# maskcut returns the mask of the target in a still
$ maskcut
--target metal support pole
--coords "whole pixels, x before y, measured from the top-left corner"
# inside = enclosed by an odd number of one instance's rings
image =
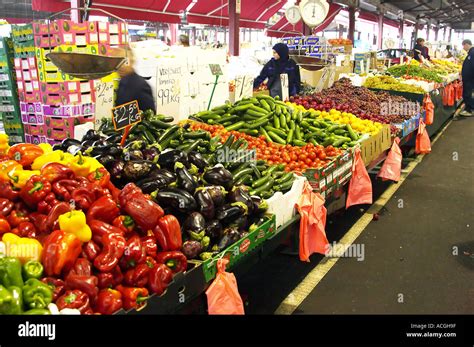
[[[379,13],[378,18],[378,32],[377,43],[377,47],[378,49],[382,49],[383,39],[383,20],[384,16],[383,13]]]
[[[429,23],[427,23],[427,27],[426,31],[427,31],[426,37],[426,41],[429,41],[431,26],[431,24]]]
[[[355,25],[355,7],[349,7],[348,11],[349,13],[349,21],[348,34],[347,38],[351,40],[354,44]]]
[[[229,0],[229,40],[229,51],[230,55],[235,56],[239,55],[240,42],[239,31],[240,31],[239,27],[240,9],[237,9],[237,0]]]
[[[171,39],[171,45],[172,45],[176,44],[177,40],[177,38],[178,24],[169,24],[170,33]]]
[[[403,19],[399,21],[399,43],[400,47],[405,48],[403,47],[404,39],[404,21]]]

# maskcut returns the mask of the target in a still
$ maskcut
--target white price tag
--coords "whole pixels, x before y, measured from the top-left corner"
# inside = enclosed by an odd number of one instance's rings
[[[107,82],[97,81],[95,87],[96,104],[95,105],[95,114],[96,120],[100,120],[102,118],[106,117],[110,117],[110,111],[114,106],[114,89],[113,82]]]
[[[245,98],[252,97],[253,93],[253,84],[254,80],[253,76],[247,75],[243,75],[245,76],[237,76],[235,79],[235,102]]]
[[[286,74],[281,74],[280,76],[281,80],[282,94],[282,101],[285,101],[289,99],[289,86],[288,75]]]

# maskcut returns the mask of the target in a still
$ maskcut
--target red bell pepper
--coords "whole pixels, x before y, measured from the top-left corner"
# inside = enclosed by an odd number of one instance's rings
[[[83,245],[82,256],[87,259],[91,262],[93,262],[96,257],[100,254],[100,247],[92,240],[90,240],[84,244]]]
[[[160,247],[164,251],[173,251],[181,249],[182,245],[182,239],[181,228],[179,222],[175,216],[171,215],[165,215],[159,219],[157,224],[153,230],[153,233]]]
[[[11,227],[15,228],[16,227],[20,224],[25,222],[29,222],[29,218],[28,215],[21,212],[18,212],[15,210],[10,213],[10,214],[7,218],[8,221]]]
[[[152,257],[156,256],[156,255],[158,248],[157,243],[155,238],[152,233],[151,235],[146,236],[141,238],[141,242],[144,248],[147,255],[148,256],[152,256]]]
[[[0,238],[3,234],[11,232],[11,228],[10,225],[5,217],[1,216],[0,217]]]
[[[120,291],[108,288],[109,289],[103,289],[99,292],[97,300],[95,307],[96,311],[103,314],[111,315],[119,310],[123,307],[122,296]]]
[[[97,274],[98,280],[98,286],[100,289],[107,288],[111,288],[116,286],[122,283],[124,279],[124,276],[119,266],[117,266],[110,272],[102,272]]]
[[[48,214],[54,206],[58,204],[60,202],[56,199],[56,195],[52,192],[46,196],[44,200],[39,202],[37,206],[37,212],[41,213],[42,214]]]
[[[71,290],[77,289],[87,294],[91,302],[94,303],[97,298],[98,290],[99,292],[98,285],[98,278],[95,276],[69,274],[66,278],[65,283],[66,289]]]
[[[59,310],[66,308],[74,309],[78,309],[81,313],[81,314],[85,314],[86,312],[91,310],[89,298],[87,294],[80,290],[76,289],[77,290],[69,290],[67,291],[57,299],[56,304]]]
[[[144,306],[148,297],[149,293],[147,289],[145,288],[129,287],[125,287],[120,285],[115,288],[121,292],[122,296],[123,306],[124,309],[128,310],[133,308],[138,309]]]
[[[76,275],[87,276],[91,276],[92,272],[92,265],[91,263],[88,259],[84,258],[78,258],[74,264],[73,268],[70,271],[68,275],[72,275],[70,274]]]
[[[168,266],[162,264],[158,264],[150,270],[148,281],[148,287],[152,293],[160,295],[164,292],[169,284],[173,278],[173,273]]]
[[[99,185],[98,186],[103,188],[107,188],[108,184],[110,181],[110,173],[103,167],[101,167],[90,173],[87,177],[88,180],[95,185]]]
[[[137,287],[144,287],[147,285],[148,281],[148,275],[151,269],[151,268],[146,262],[136,266],[135,268],[131,269],[128,270],[125,274],[124,279],[124,283],[127,285]]]
[[[47,180],[52,183],[61,180],[70,179],[74,178],[74,172],[68,167],[60,163],[53,162],[45,165],[41,168],[41,176]]]
[[[59,276],[63,271],[68,272],[74,264],[81,252],[81,242],[74,234],[65,232],[61,230],[56,230],[49,235],[45,240],[43,246],[42,259],[42,263],[44,267],[45,273],[48,276]]]
[[[151,268],[153,268],[158,265],[157,261],[153,258],[155,257],[147,256],[146,261],[147,265]]]
[[[127,240],[123,256],[120,262],[122,269],[127,269],[132,268],[142,263],[146,260],[146,251],[141,242],[140,237],[136,234],[135,234]]]
[[[20,191],[20,196],[27,205],[31,208],[36,208],[37,204],[41,201],[51,192],[52,188],[51,183],[43,177],[35,175],[29,179],[25,185]]]
[[[76,189],[72,192],[71,197],[75,202],[76,206],[77,206],[81,209],[86,210],[90,209],[89,208],[96,199],[95,193],[91,186],[87,187],[81,187]]]
[[[33,223],[29,222],[21,222],[17,227],[19,234],[21,237],[36,238],[37,234],[37,232],[36,228]]]
[[[102,242],[103,246],[102,251],[94,260],[94,265],[99,271],[104,272],[108,272],[112,270],[118,263],[120,258],[124,253],[126,241],[124,237],[119,233],[107,233],[102,238]]]
[[[4,198],[0,198],[0,215],[3,216],[8,216],[13,209],[14,208],[14,204],[11,200]]]
[[[45,223],[48,230],[55,230],[59,228],[59,224],[58,220],[59,216],[67,212],[71,212],[71,205],[65,202],[60,202],[53,207],[48,214]]]
[[[46,222],[47,218],[47,215],[39,213],[40,212],[34,212],[29,214],[30,221],[32,222],[39,234],[43,234],[48,232],[51,230],[47,228]]]
[[[139,188],[133,183],[128,183],[122,190],[119,196],[120,207],[129,215],[130,215],[138,226],[144,231],[152,230],[157,224],[159,219],[164,215],[164,211],[159,205],[152,201],[143,194],[140,188]]]
[[[31,212],[28,206],[22,201],[19,201],[15,202],[14,210],[15,210],[20,213],[24,215],[27,215]]]
[[[121,190],[115,187],[115,186],[112,182],[108,182],[107,186],[106,187],[112,196],[115,201],[118,201]]]
[[[182,271],[186,271],[187,267],[187,258],[182,252],[178,251],[169,251],[165,252],[159,252],[156,257],[157,262],[164,264],[171,269],[173,273],[177,273]]]
[[[113,220],[112,225],[120,229],[126,234],[131,233],[135,228],[135,224],[133,220],[130,216],[126,215],[120,215]]]
[[[13,187],[10,182],[0,182],[0,196],[1,198],[5,198],[11,201],[16,201],[19,197],[19,191],[13,189]]]
[[[72,199],[71,194],[75,189],[79,188],[79,184],[80,183],[75,180],[71,179],[64,179],[56,181],[52,184],[52,189],[53,191],[60,200],[69,202]]]
[[[10,147],[8,151],[8,155],[10,159],[15,160],[25,168],[30,166],[36,158],[44,154],[43,150],[38,146],[33,144],[23,143],[19,143],[21,144],[16,144]]]
[[[122,230],[109,224],[102,221],[97,220],[93,220],[89,222],[88,223],[89,227],[91,228],[93,241],[100,245],[103,245],[103,237],[108,234],[114,233],[123,234]]]
[[[58,279],[53,277],[46,277],[41,279],[42,282],[46,284],[52,289],[53,293],[53,302],[57,302],[56,301],[65,291],[65,283],[62,279]]]
[[[115,218],[119,216],[120,212],[116,202],[110,196],[104,195],[97,200],[92,203],[87,212],[86,218],[88,222],[92,220],[99,220],[111,224]]]

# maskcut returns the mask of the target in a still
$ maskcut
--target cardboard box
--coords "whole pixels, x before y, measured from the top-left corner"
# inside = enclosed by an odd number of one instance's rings
[[[35,54],[35,44],[34,40],[30,40],[32,41],[28,41],[20,43],[15,43],[14,48],[14,57],[17,58],[24,58],[33,57]]]
[[[77,93],[70,92],[72,93],[51,94],[47,93],[41,93],[41,102],[44,104],[52,105],[56,105],[75,104],[80,103],[81,97],[80,93],[75,92]]]
[[[62,140],[66,138],[74,138],[75,126],[78,125],[83,124],[91,122],[93,123],[95,119],[93,115],[88,116],[79,116],[66,118],[62,117],[53,117],[45,116],[46,137],[50,139],[58,140]]]
[[[33,31],[33,26],[30,22],[30,24],[22,25],[11,25],[12,38],[15,43],[17,43],[34,40],[33,39],[34,34]]]
[[[99,54],[99,47],[98,43],[93,45],[87,45],[83,46],[73,45],[61,45],[56,47],[53,51],[56,52],[75,52],[80,53],[95,54]],[[44,50],[43,53],[44,55]]]
[[[24,128],[25,134],[28,134],[34,136],[45,136],[46,129],[44,124],[24,124]]]
[[[391,140],[390,124],[384,124],[382,128],[377,135],[372,136],[361,143],[360,147],[361,151],[361,156],[363,160],[365,165],[368,166],[372,161],[380,156],[385,150],[389,149],[392,143]]]
[[[93,91],[93,81],[73,81],[71,82],[41,82],[40,88],[42,93],[56,94],[73,93],[87,93]]]
[[[50,35],[36,35],[35,38],[35,47],[46,48],[53,48],[63,44],[63,40],[59,34],[52,34]]]
[[[34,144],[47,143],[47,140],[45,136],[36,136],[28,134],[25,134],[25,142],[28,143]]]
[[[57,34],[59,29],[56,25],[55,27],[52,22],[47,23],[45,22],[36,21],[34,22],[33,23],[33,31],[35,36],[40,36],[52,34]]]
[[[23,113],[22,111],[21,115],[22,123],[24,124],[28,124],[43,125],[44,123],[44,116],[33,113],[34,114]]]
[[[19,93],[19,100],[23,102],[30,103],[40,102],[41,100],[41,95],[39,89],[38,91],[28,92],[24,91],[21,93]]]
[[[35,114],[39,115],[43,115],[41,104],[42,103],[30,103],[20,102],[20,110],[22,113]]]
[[[37,91],[41,90],[40,89],[39,82],[37,81],[31,81],[29,82],[23,82],[24,86],[24,92],[28,92],[29,93]]]
[[[61,105],[63,106],[58,105],[52,106],[54,105],[42,105],[42,111],[45,116],[52,116],[67,117],[83,115],[87,116],[88,115],[95,115],[95,104],[79,104],[77,105]]]

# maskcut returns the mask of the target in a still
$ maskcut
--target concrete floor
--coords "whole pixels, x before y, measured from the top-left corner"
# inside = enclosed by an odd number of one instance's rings
[[[474,141],[474,119],[462,119],[452,122],[433,147],[431,153],[414,169],[395,194],[387,203],[378,221],[371,222],[356,240],[356,244],[364,245],[365,257],[363,261],[358,261],[354,258],[341,258],[307,297],[294,313],[299,314],[364,314],[369,313],[392,314],[474,314],[473,258],[469,257],[469,253],[474,253]],[[319,255],[314,255],[309,263],[301,263],[297,258],[279,254],[260,263],[252,271],[238,276],[239,288],[249,303],[247,313],[273,313],[282,301],[323,258]],[[359,208],[352,208],[341,216],[333,216],[328,220],[327,231],[329,241],[338,240],[362,214]],[[374,190],[378,194],[386,184],[376,183]],[[403,200],[403,208],[398,207]]]

